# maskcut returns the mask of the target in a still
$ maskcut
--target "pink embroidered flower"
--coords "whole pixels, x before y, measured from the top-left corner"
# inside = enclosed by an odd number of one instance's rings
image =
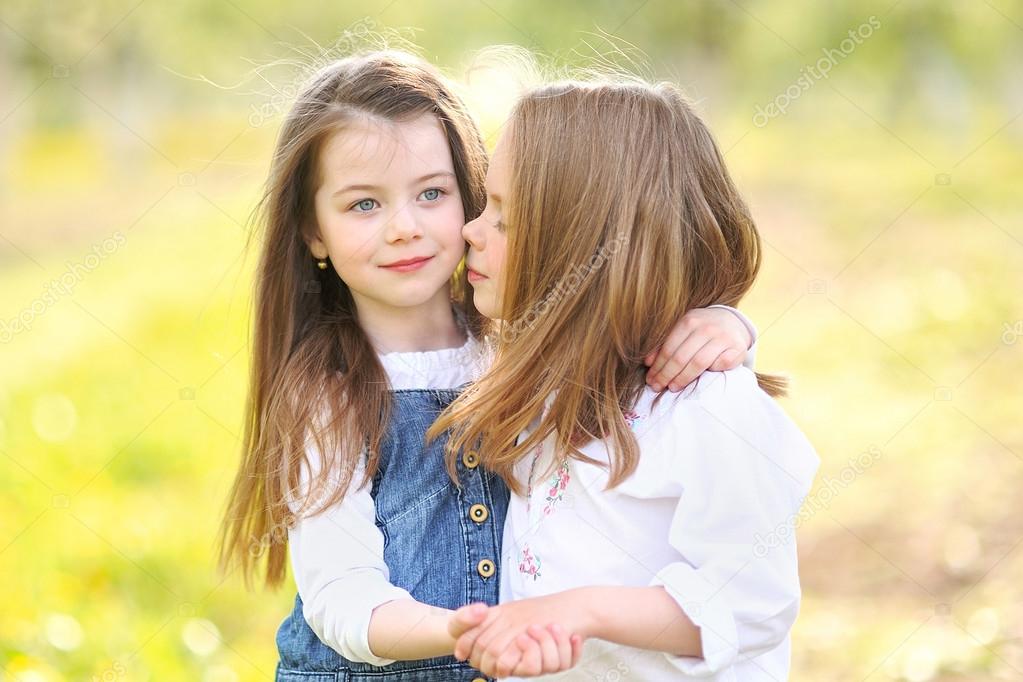
[[[518,569],[520,573],[531,576],[536,580],[540,578],[540,566],[541,562],[539,557],[534,556],[528,546],[524,545],[522,550],[522,554]]]
[[[632,410],[628,410],[623,412],[623,416],[629,428],[634,430],[636,422],[642,420],[642,416],[636,412]]]
[[[566,459],[552,477],[549,484],[544,511],[544,515],[550,515],[554,510],[555,505],[563,499],[564,492],[570,481],[571,477],[568,471],[569,467],[568,462]]]

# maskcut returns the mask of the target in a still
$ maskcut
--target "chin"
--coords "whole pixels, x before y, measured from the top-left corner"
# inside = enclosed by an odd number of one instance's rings
[[[390,304],[399,307],[410,307],[425,304],[438,295],[441,290],[450,291],[444,287],[449,283],[449,279],[432,281],[436,278],[423,278],[418,281],[410,279],[397,287],[387,287],[388,291],[384,292],[384,287],[381,287],[381,292],[386,298]]]
[[[474,292],[473,298],[474,305],[481,314],[490,319],[496,319],[498,312],[491,296],[484,294]]]
[[[407,308],[416,307],[427,303],[436,295],[436,291],[426,291],[425,288],[423,290],[402,292],[397,292],[392,295],[387,297],[387,301],[391,306],[399,308]]]

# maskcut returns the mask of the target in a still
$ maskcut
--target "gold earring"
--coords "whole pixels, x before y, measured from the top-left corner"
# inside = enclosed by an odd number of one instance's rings
[[[328,266],[326,260],[317,260],[317,265],[320,270],[326,270]]]

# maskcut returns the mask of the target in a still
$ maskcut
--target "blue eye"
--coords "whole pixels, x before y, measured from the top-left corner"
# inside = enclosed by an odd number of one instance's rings
[[[364,199],[355,203],[351,208],[356,210],[358,212],[368,212],[372,210],[378,203],[373,199]]]
[[[420,194],[420,198],[423,198],[428,201],[434,201],[440,198],[442,191],[437,188],[431,188],[424,191]]]

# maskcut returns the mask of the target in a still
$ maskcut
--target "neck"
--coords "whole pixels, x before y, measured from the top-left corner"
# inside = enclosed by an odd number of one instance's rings
[[[451,306],[449,288],[445,287],[429,300],[416,306],[404,307],[389,306],[360,295],[353,291],[360,324],[378,353],[401,352],[420,352],[460,347],[466,340],[466,335],[457,322]]]

